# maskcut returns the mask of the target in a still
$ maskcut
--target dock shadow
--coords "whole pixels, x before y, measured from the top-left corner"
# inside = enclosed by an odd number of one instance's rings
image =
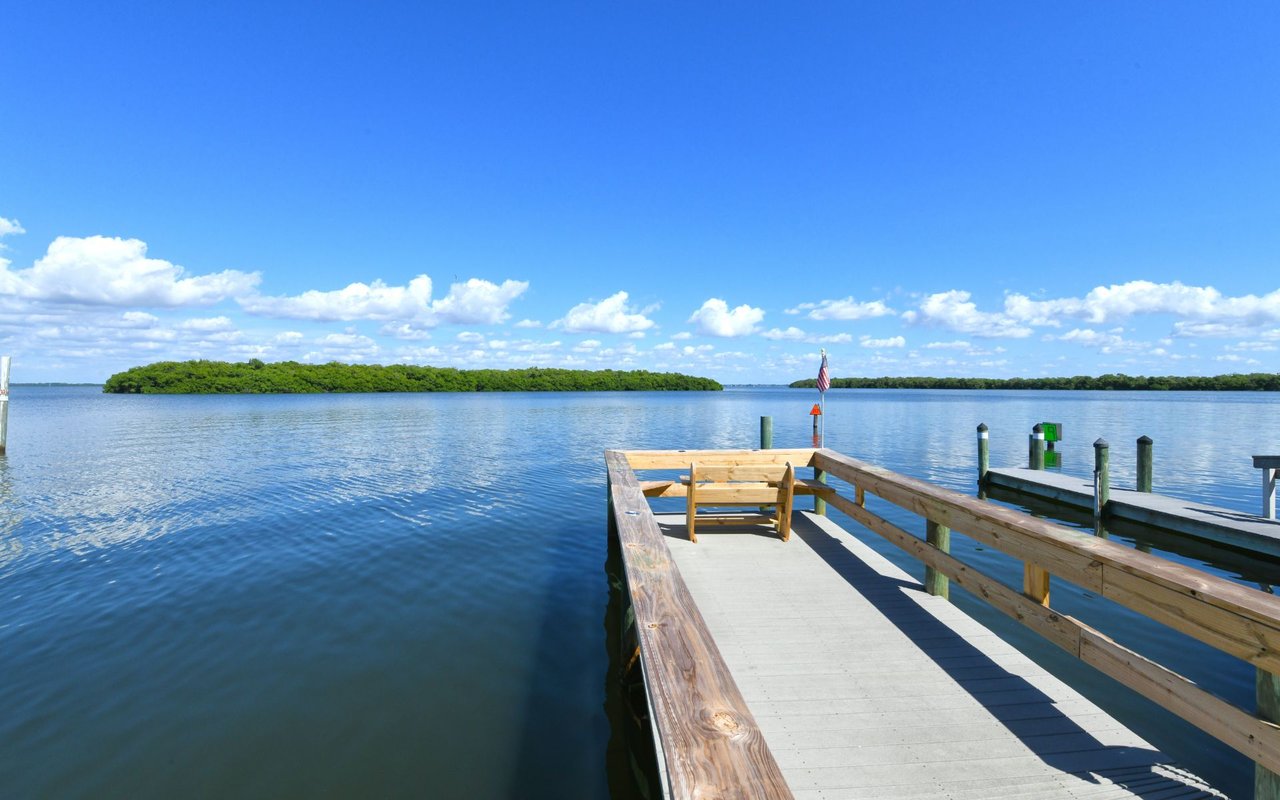
[[[747,535],[775,539],[780,538],[776,530],[765,523],[744,523],[740,525],[709,524],[705,526],[701,525],[697,526],[697,534],[699,538],[721,534],[731,534],[737,536]],[[688,541],[688,535],[686,526],[681,515],[679,523],[665,521],[663,517],[656,517],[661,534],[666,538]],[[795,534],[794,523],[791,535]]]
[[[882,575],[847,549],[841,541],[799,514],[793,524],[793,532],[899,630],[1046,765],[1098,785],[1104,779],[1142,798],[1166,797],[1173,790],[1179,790],[1179,797],[1214,797],[1210,794],[1180,794],[1198,788],[1159,771],[1172,765],[1172,761],[1153,748],[1105,745],[1056,707],[1053,699],[1021,676],[1012,674],[913,600],[910,593],[924,591],[920,583]],[[958,660],[966,664],[962,670],[947,667]]]

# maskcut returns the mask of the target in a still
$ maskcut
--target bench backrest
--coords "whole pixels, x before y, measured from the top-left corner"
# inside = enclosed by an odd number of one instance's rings
[[[699,464],[695,463],[690,465],[691,475],[697,481],[726,482],[738,481],[749,482],[777,482],[782,481],[790,465],[786,464],[780,465],[731,465]]]

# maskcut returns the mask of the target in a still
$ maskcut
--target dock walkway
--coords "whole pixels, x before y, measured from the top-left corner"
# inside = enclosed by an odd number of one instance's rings
[[[1128,797],[1186,798],[1220,796],[1174,765],[1160,752],[942,598],[926,594],[918,582],[824,516],[796,512],[792,539],[785,543],[765,529],[720,529],[689,543],[682,515],[655,515],[676,564],[793,795],[798,798],[1105,798]]]
[[[1107,517],[1127,520],[1274,557],[1280,557],[1280,521],[1242,512],[1151,493],[1111,487],[1106,511]],[[1091,480],[1052,471],[1021,468],[992,468],[987,472],[986,485],[1014,491],[1084,509],[1093,509],[1094,488]]]
[[[963,589],[1065,651],[1253,760],[1257,799],[1280,800],[1280,597],[830,450],[606,450],[610,534],[619,550],[629,604],[622,656],[640,665],[665,796],[670,798],[1013,797],[1214,797],[1215,791],[1170,764],[1165,756],[947,602],[951,585]],[[787,505],[792,470],[811,468],[815,510],[828,506],[912,556],[925,568],[921,585],[819,513],[793,513],[794,533],[773,525],[710,534],[690,543],[683,515],[654,515],[649,498],[684,498],[686,511],[704,512],[684,483],[669,473],[706,474],[708,483],[754,481],[785,466],[776,501]],[[1073,584],[1245,662],[1257,669],[1257,707],[1242,708],[1051,606],[1050,581]],[[952,530],[1023,562],[1020,591],[950,553]],[[924,518],[924,537],[899,527],[866,504],[871,496]],[[668,473],[641,482],[635,471]]]

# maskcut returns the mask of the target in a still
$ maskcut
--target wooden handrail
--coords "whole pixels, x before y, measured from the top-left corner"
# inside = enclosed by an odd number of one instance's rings
[[[606,451],[611,512],[616,527],[643,660],[644,678],[666,774],[669,798],[792,798],[792,794],[676,566],[632,468],[637,462],[645,468],[681,468],[700,451]],[[656,453],[679,453],[677,462]],[[794,451],[742,451],[786,454]],[[718,457],[727,451],[711,451]]]
[[[1087,663],[1181,717],[1274,772],[1280,772],[1280,727],[1214,696],[1186,678],[1127,649],[1092,628],[1047,606],[1047,583],[1032,596],[1013,590],[866,509],[863,496],[868,492],[1034,566],[1029,575],[1042,569],[1273,673],[1280,673],[1280,598],[1166,560],[875,466],[824,448],[816,453],[812,465],[855,486],[854,500],[837,493],[827,497],[828,502],[956,583]]]

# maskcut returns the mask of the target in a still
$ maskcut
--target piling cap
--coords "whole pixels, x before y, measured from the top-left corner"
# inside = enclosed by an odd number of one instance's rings
[[[819,404],[814,404],[810,413],[811,416],[818,416],[822,415],[822,411]]]
[[[1099,438],[1094,442],[1093,446],[1098,449],[1105,448],[1109,448],[1109,443],[1103,438]]]
[[[1043,427],[1041,423],[1036,423],[1032,429],[1033,433],[1043,433]]]
[[[1137,443],[1145,445],[1149,445],[1153,443],[1153,440],[1148,436],[1144,435],[1138,438]]]
[[[986,432],[989,430],[987,425],[984,423],[980,423],[977,427],[977,432]]]

